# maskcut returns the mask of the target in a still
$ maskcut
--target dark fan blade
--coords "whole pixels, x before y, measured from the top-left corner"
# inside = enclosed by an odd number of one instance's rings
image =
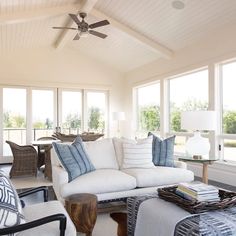
[[[107,37],[108,36],[104,34],[93,30],[89,30],[89,33],[98,37],[103,38],[103,39]]]
[[[51,27],[54,29],[68,29],[77,30],[77,28],[65,27]]]
[[[100,21],[89,25],[89,29],[90,27],[91,29],[103,26],[110,24],[108,20],[102,20],[104,21]]]
[[[79,34],[77,33],[73,40],[79,40],[80,38]]]
[[[77,16],[78,15],[73,14],[69,14],[69,15],[78,26],[80,23],[81,23]]]

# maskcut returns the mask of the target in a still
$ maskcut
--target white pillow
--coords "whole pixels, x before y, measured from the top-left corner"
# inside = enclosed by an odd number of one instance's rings
[[[0,229],[18,225],[24,223],[25,223],[25,219],[21,205],[20,200],[17,193],[10,180],[4,173],[0,171],[0,223]],[[17,235],[15,234],[8,234],[11,235]]]
[[[87,152],[89,158],[93,165],[94,165],[95,169],[118,169],[118,164],[116,158],[115,152],[113,144],[112,139],[108,138],[105,138],[100,140],[87,142],[83,142],[85,149]]]
[[[151,136],[145,139],[138,140],[136,144],[128,143],[123,142],[123,149],[124,157],[122,167],[125,168],[153,168],[155,167],[152,161],[152,141],[153,137]]]
[[[122,167],[124,157],[123,150],[123,143],[127,143],[136,144],[136,141],[131,139],[121,138],[114,137],[112,140],[113,140],[113,143],[116,155],[117,160],[120,168]]]

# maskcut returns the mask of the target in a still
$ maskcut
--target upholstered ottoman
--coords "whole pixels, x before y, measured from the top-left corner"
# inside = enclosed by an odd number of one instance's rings
[[[148,235],[149,236],[168,236],[173,235],[177,236],[182,235],[180,236],[203,235],[213,236],[230,235],[236,235],[236,207],[232,207],[227,209],[222,210],[210,211],[198,214],[191,214],[174,204],[161,199],[159,197],[155,197],[144,201],[139,205],[139,209],[137,215],[136,228],[135,226],[134,234],[128,234],[129,236],[133,235],[138,236]],[[127,223],[131,222],[129,218]]]

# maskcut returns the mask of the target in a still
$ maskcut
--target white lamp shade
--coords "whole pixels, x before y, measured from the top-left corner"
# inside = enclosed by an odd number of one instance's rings
[[[215,130],[216,126],[216,118],[215,111],[187,111],[181,113],[181,128],[187,130]]]
[[[114,121],[120,121],[125,120],[125,113],[123,112],[113,112],[112,117]]]

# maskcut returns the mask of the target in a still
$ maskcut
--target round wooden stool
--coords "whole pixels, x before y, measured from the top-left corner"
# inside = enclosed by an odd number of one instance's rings
[[[97,218],[97,196],[92,194],[83,193],[81,194],[75,194],[70,196],[65,199],[65,206],[67,211],[76,227],[77,232],[81,232],[86,234],[86,236],[92,236],[92,232]]]

